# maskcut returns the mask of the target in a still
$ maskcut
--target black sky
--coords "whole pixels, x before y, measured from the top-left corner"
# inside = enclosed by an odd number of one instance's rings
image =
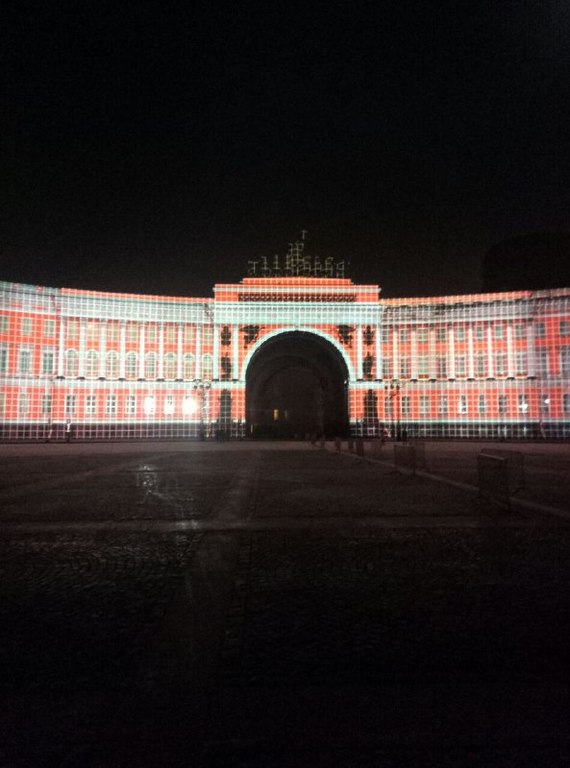
[[[57,286],[208,296],[214,283],[242,279],[248,259],[285,252],[288,242],[306,227],[310,252],[350,260],[353,280],[381,283],[385,296],[463,293],[480,289],[479,264],[486,249],[504,237],[536,230],[569,231],[570,113],[570,7],[563,1],[398,2],[301,4],[104,2],[32,3],[22,0],[3,13],[0,35],[1,119],[0,279]]]

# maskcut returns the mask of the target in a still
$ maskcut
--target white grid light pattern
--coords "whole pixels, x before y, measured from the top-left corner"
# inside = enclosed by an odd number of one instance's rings
[[[315,334],[329,343],[344,362],[347,372],[346,392],[351,433],[374,436],[405,433],[409,436],[570,438],[570,293],[569,289],[432,298],[380,299],[378,285],[360,286],[345,278],[288,278],[245,278],[240,284],[217,284],[213,299],[144,296],[59,289],[0,283],[0,438],[6,440],[31,439],[65,439],[70,427],[73,437],[88,439],[172,438],[246,435],[246,380],[249,361],[267,340],[295,331]]]

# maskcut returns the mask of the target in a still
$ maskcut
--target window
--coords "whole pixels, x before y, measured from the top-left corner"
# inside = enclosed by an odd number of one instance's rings
[[[146,327],[146,331],[145,335],[146,341],[152,344],[156,342],[157,334],[157,324],[148,324]]]
[[[535,326],[535,336],[538,338],[544,338],[546,334],[545,331],[545,323],[543,322],[537,322]]]
[[[383,358],[382,361],[382,378],[385,379],[390,379],[391,375],[391,362],[388,358]]]
[[[41,374],[45,375],[49,375],[53,374],[54,370],[54,360],[55,358],[53,350],[42,350],[41,369]]]
[[[7,333],[9,329],[9,319],[7,315],[0,315],[0,333]]]
[[[485,395],[481,394],[478,398],[478,412],[481,416],[482,415],[486,414],[487,410],[487,406],[486,399]]]
[[[192,345],[195,343],[195,327],[191,325],[184,325],[184,343]]]
[[[570,394],[564,394],[563,397],[563,413],[567,415],[568,414],[570,414]]]
[[[550,410],[550,396],[546,393],[541,393],[540,398],[540,412],[543,414],[548,414]]]
[[[569,336],[570,334],[570,322],[565,320],[561,321],[560,322],[560,336]]]
[[[213,375],[213,360],[211,355],[205,354],[202,359],[202,374],[204,379],[211,379]]]
[[[425,415],[423,416],[429,415],[430,410],[429,409],[429,405],[430,405],[428,396],[422,395],[420,399],[419,409],[420,415]]]
[[[495,325],[494,328],[494,335],[495,339],[503,339],[503,334],[504,332],[503,325]]]
[[[42,394],[41,407],[41,411],[42,415],[47,416],[51,415],[52,409],[52,395],[49,393]]]
[[[475,339],[479,341],[483,340],[484,336],[484,329],[482,325],[476,325],[474,328],[474,335]]]
[[[506,395],[503,394],[498,396],[498,413],[501,415],[506,415],[508,411],[508,401]]]
[[[446,357],[442,356],[437,356],[437,378],[447,378],[447,362]]]
[[[202,325],[202,343],[205,345],[213,343],[213,325]]]
[[[448,400],[447,396],[443,395],[439,397],[438,412],[439,416],[444,416],[448,415]]]
[[[117,341],[119,337],[119,324],[115,322],[107,322],[106,338],[110,341]]]
[[[70,349],[66,351],[65,358],[65,377],[76,377],[78,374],[78,358],[79,360],[78,351]]]
[[[570,375],[570,346],[560,346],[560,373],[567,376]]]
[[[7,373],[8,369],[8,348],[0,348],[0,373]]]
[[[184,397],[182,409],[184,415],[189,416],[193,415],[196,411],[196,404],[195,397],[191,396]]]
[[[129,342],[134,342],[138,341],[139,334],[138,333],[139,329],[137,324],[133,323],[129,323],[127,326],[127,338]]]
[[[384,408],[385,416],[389,417],[392,416],[393,412],[392,397],[388,396],[387,395],[384,399]]]
[[[25,336],[31,335],[32,331],[32,318],[26,317],[21,318],[21,334]]]
[[[75,415],[76,411],[76,397],[72,394],[68,394],[65,398],[65,415],[69,417]]]
[[[194,356],[188,353],[183,356],[183,378],[186,380],[191,380],[195,377]]]
[[[28,375],[32,373],[32,355],[31,350],[27,349],[20,349],[19,353],[18,368],[18,372],[24,375]]]
[[[6,403],[6,397],[5,393],[1,392],[0,393],[0,416],[4,416],[5,415]]]
[[[518,411],[521,413],[526,414],[528,411],[528,399],[526,395],[522,394],[518,396]]]
[[[410,396],[406,395],[401,397],[401,410],[402,416],[409,416],[411,411],[411,405]]]
[[[68,340],[76,340],[78,337],[78,322],[75,320],[68,320],[66,327],[66,336]]]
[[[381,332],[381,335],[382,343],[388,343],[389,341],[389,329],[385,328],[383,328]]]
[[[176,339],[176,326],[172,324],[167,324],[165,327],[165,337],[166,343],[171,344],[175,343]]]
[[[456,357],[456,375],[460,377],[466,377],[466,358],[463,354]]]
[[[548,350],[546,349],[540,348],[536,350],[536,354],[535,358],[537,374],[543,377],[547,377],[549,373],[549,365]]]
[[[418,342],[423,343],[427,342],[428,336],[428,332],[426,328],[419,328],[418,331]]]
[[[169,395],[165,398],[164,405],[164,415],[173,415],[175,410],[174,401],[174,396]]]
[[[526,338],[526,326],[520,323],[518,323],[514,325],[515,337],[517,339],[522,339]]]
[[[402,357],[400,360],[400,376],[403,378],[408,378],[410,375],[410,358],[406,357]]]
[[[86,415],[90,416],[94,416],[96,413],[96,399],[95,395],[87,395],[85,403],[85,411]]]
[[[87,324],[87,341],[97,341],[99,337],[99,323],[95,321],[89,321]]]
[[[133,379],[137,377],[138,369],[138,356],[136,352],[129,352],[126,356],[126,378]]]
[[[497,353],[495,357],[495,372],[497,376],[506,376],[506,367],[507,357],[505,353]]]
[[[30,396],[26,393],[20,393],[18,401],[18,415],[21,417],[28,417],[30,410]]]
[[[155,398],[152,396],[148,396],[144,398],[144,402],[143,407],[145,415],[149,416],[154,415],[155,411]]]
[[[457,326],[456,329],[456,339],[459,341],[464,341],[465,337],[465,327],[463,326]]]
[[[129,416],[134,416],[136,413],[136,397],[133,395],[127,395],[125,399],[125,414]]]
[[[106,356],[106,378],[110,379],[114,379],[118,377],[119,361],[119,357],[118,353],[114,351],[109,351]]]
[[[108,395],[106,399],[106,415],[111,416],[116,414],[116,395]]]
[[[55,320],[51,319],[44,320],[44,336],[50,338],[55,336]]]
[[[526,375],[527,371],[527,352],[517,351],[516,354],[516,375]]]
[[[440,342],[445,342],[446,338],[446,329],[444,328],[438,328],[437,331],[437,341]]]
[[[476,368],[476,377],[486,377],[486,354],[477,354],[475,358]]]
[[[428,355],[420,355],[418,358],[418,372],[419,376],[428,376]]]
[[[148,379],[154,379],[156,376],[156,355],[154,352],[150,352],[146,355],[145,366],[145,377]]]
[[[173,353],[167,353],[164,357],[164,378],[170,380],[174,379],[176,375],[176,355]]]
[[[404,344],[408,342],[408,328],[404,328],[400,330],[399,338],[400,336],[400,342]]]
[[[86,356],[85,373],[86,377],[91,379],[97,377],[99,372],[99,356],[97,351],[92,349],[87,352]]]
[[[467,414],[467,399],[465,395],[460,395],[458,399],[458,413],[461,415]]]

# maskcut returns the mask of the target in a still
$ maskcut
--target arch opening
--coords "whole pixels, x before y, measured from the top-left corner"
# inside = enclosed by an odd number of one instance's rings
[[[253,354],[246,371],[246,416],[249,435],[262,438],[278,438],[289,439],[309,433],[323,434],[329,437],[346,434],[348,429],[347,383],[349,375],[346,364],[338,350],[329,341],[309,332],[293,331],[278,334],[263,342]]]

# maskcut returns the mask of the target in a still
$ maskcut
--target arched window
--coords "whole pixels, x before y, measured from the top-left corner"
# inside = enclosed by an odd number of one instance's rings
[[[119,357],[117,352],[113,351],[109,351],[106,356],[106,378],[110,379],[114,379],[118,377],[119,361]]]
[[[133,379],[137,377],[138,369],[138,357],[136,352],[129,352],[126,356],[126,377],[129,379]]]
[[[90,349],[86,355],[86,359],[85,374],[87,378],[95,378],[98,376],[99,362],[99,356],[96,350]]]
[[[65,359],[65,373],[66,377],[77,377],[78,373],[78,363],[79,357],[77,351],[72,349],[66,350]]]
[[[184,380],[192,380],[195,376],[195,372],[194,357],[191,353],[186,353],[183,358],[183,376]]]
[[[209,354],[204,354],[202,358],[202,377],[205,379],[212,379],[213,375],[213,357]]]
[[[176,375],[176,355],[173,353],[167,353],[164,357],[164,378],[170,380],[174,379]]]
[[[146,355],[145,366],[145,377],[148,379],[152,379],[156,378],[156,355],[154,352],[150,352]]]

